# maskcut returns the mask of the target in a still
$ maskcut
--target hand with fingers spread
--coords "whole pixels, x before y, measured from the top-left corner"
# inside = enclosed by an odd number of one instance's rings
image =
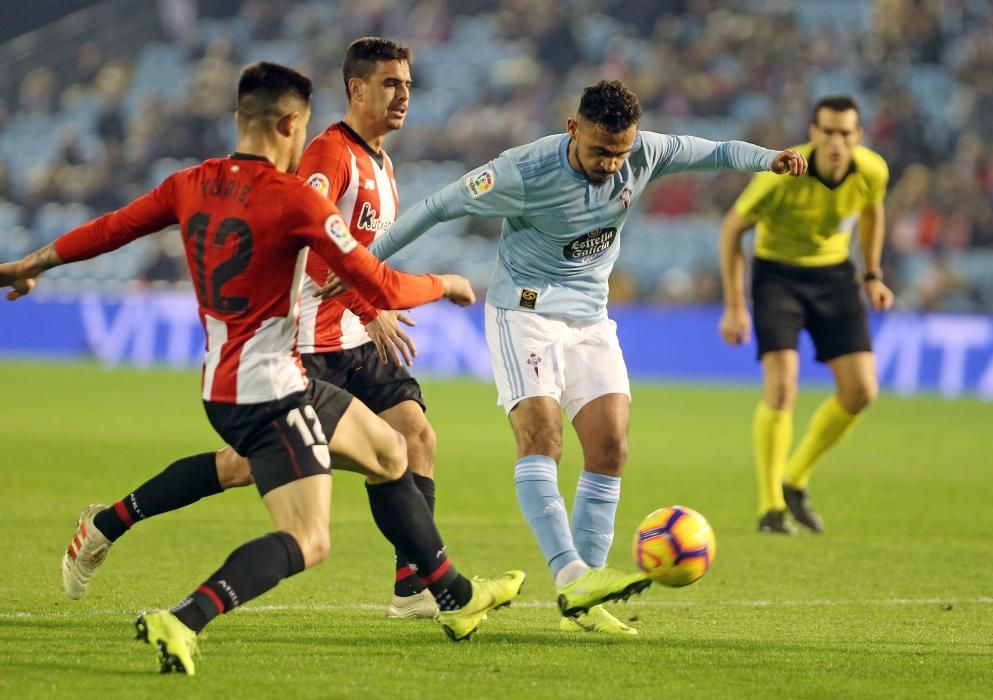
[[[365,325],[365,329],[374,343],[380,358],[384,363],[391,361],[398,366],[411,366],[414,358],[417,354],[414,341],[398,328],[401,322],[409,326],[415,326],[416,322],[404,313],[397,311],[384,310],[379,313],[376,318]]]
[[[794,177],[800,176],[807,172],[808,164],[804,156],[795,150],[785,150],[778,153],[773,159],[770,170],[777,174],[788,174]]]

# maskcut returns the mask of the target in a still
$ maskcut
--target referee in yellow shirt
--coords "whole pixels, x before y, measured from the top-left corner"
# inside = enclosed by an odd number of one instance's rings
[[[742,236],[751,226],[757,226],[752,282],[752,302],[759,357],[763,368],[763,395],[754,415],[753,439],[759,491],[759,532],[794,534],[796,530],[786,517],[786,507],[798,523],[817,533],[824,529],[823,521],[810,504],[808,484],[816,462],[853,427],[860,415],[877,395],[876,371],[862,289],[848,255],[851,232],[857,222],[865,264],[864,289],[874,309],[887,310],[893,303],[893,294],[884,284],[880,263],[885,227],[884,199],[889,169],[880,155],[860,145],[863,135],[856,102],[849,96],[829,96],[816,103],[809,128],[809,143],[796,148],[811,164],[806,177],[781,178],[769,172],[756,175],[727,214],[722,224],[720,250],[725,309],[720,321],[720,334],[729,345],[748,342],[752,322],[745,302]],[[801,329],[807,329],[816,349],[816,360],[831,366],[837,391],[819,406],[804,437],[791,455],[792,413],[798,388],[798,340]]]

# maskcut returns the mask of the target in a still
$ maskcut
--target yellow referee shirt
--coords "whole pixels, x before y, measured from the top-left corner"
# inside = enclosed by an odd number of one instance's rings
[[[801,266],[822,266],[840,263],[848,258],[851,233],[863,209],[884,199],[889,174],[885,159],[868,148],[857,146],[848,172],[841,182],[832,187],[820,180],[814,172],[813,162],[805,175],[797,178],[777,175],[770,172],[756,174],[734,204],[736,212],[745,219],[757,225],[755,252],[757,258]],[[810,161],[814,153],[813,145],[809,143],[795,148]]]

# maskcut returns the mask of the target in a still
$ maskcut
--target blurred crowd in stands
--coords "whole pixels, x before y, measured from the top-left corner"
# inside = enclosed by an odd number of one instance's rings
[[[120,206],[188,163],[232,150],[234,88],[240,67],[260,58],[291,63],[317,78],[313,133],[341,116],[345,107],[340,65],[345,45],[360,35],[384,35],[412,46],[414,87],[407,126],[385,142],[397,169],[403,207],[509,147],[562,130],[584,86],[602,78],[624,79],[639,95],[644,109],[643,128],[720,139],[741,138],[778,149],[804,141],[811,103],[824,93],[852,93],[862,104],[866,143],[886,157],[891,169],[885,269],[904,309],[993,312],[993,80],[993,4],[985,0],[652,0],[365,0],[358,2],[271,0],[160,0],[161,33],[135,54],[116,53],[110,45],[81,41],[68,70],[33,68],[0,97],[0,259],[22,254],[95,214]],[[720,299],[716,237],[721,217],[748,180],[743,174],[693,175],[668,177],[648,190],[627,226],[611,293],[616,301],[709,302]],[[485,285],[493,259],[497,223],[468,221],[427,236],[404,253],[408,268],[443,260]],[[84,277],[173,281],[185,277],[179,242],[174,236],[153,238],[122,264],[84,270]]]

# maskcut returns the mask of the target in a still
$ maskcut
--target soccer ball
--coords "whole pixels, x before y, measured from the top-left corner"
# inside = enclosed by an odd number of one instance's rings
[[[653,580],[668,586],[677,587],[686,586],[700,579],[710,567],[716,555],[716,540],[712,529],[704,517],[696,511],[682,506],[672,506],[659,509],[650,514],[642,521],[635,534],[633,552],[636,564]]]

